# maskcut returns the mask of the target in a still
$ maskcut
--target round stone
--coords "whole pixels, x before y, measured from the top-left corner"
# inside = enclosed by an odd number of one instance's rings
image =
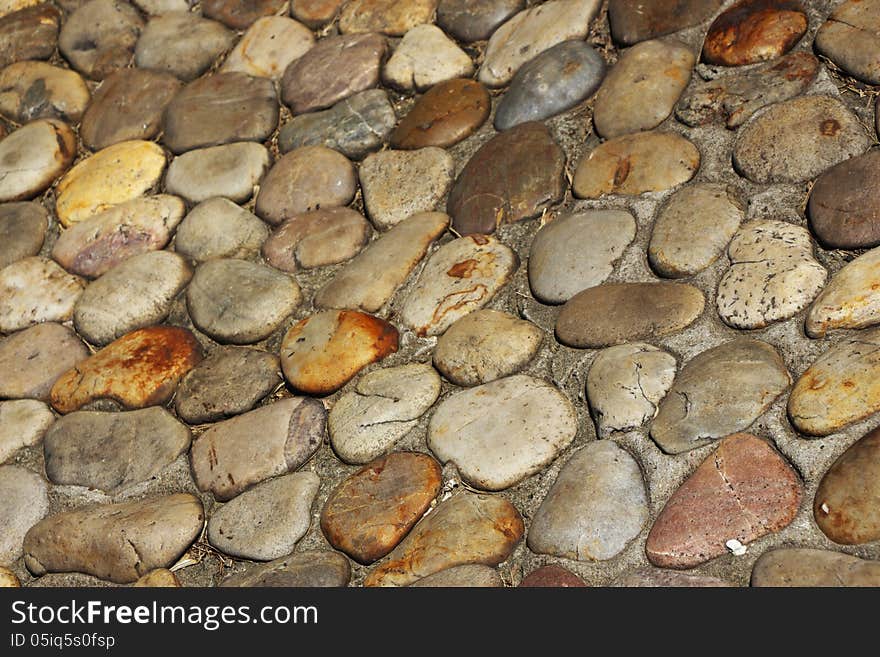
[[[458,39],[465,42],[472,42],[488,39],[494,31],[508,19],[525,7],[525,0],[440,0],[437,9],[437,22],[444,30]]]
[[[200,424],[217,421],[249,411],[259,402],[281,385],[280,366],[277,356],[257,349],[230,347],[232,348],[218,348],[183,378],[175,396],[175,409],[179,417],[190,424]]]
[[[653,129],[658,126],[669,116],[689,82],[696,58],[688,46],[677,40],[648,40],[624,51],[617,62],[610,70],[598,92],[594,103],[593,120],[598,134],[607,138]]]
[[[166,109],[163,119],[163,142],[176,155],[193,149],[219,145],[237,141],[266,141],[278,124],[279,109],[274,86],[271,79],[252,77],[242,73],[216,73],[198,79],[186,85],[173,99]]]
[[[500,311],[484,309],[474,312],[459,319],[438,339],[434,352],[433,362],[436,368],[451,382],[460,386],[470,386],[481,385],[519,372],[535,357],[543,341],[544,332],[532,323]]]
[[[236,40],[236,34],[214,20],[206,19],[195,13],[178,11],[156,16],[151,18],[138,41],[135,53],[135,61],[138,67],[168,73],[185,82],[192,81],[207,71],[218,57],[232,47]]]
[[[545,51],[523,66],[512,79],[509,90],[502,98],[497,107],[494,122],[496,129],[503,130],[528,121],[541,121],[571,109],[594,94],[605,76],[606,64],[599,52],[584,42],[576,40],[563,42]]]
[[[733,162],[738,171],[748,179],[758,183],[784,182],[799,183],[815,178],[836,164],[862,153],[870,146],[870,139],[858,119],[840,100],[827,96],[809,95],[775,104],[741,129],[733,150]]]
[[[21,202],[19,203],[8,203],[0,205],[0,269],[21,259],[38,254],[43,245],[48,227],[49,220],[47,211],[38,202]]]
[[[370,463],[345,479],[331,492],[321,513],[321,529],[333,547],[344,552],[359,563],[368,564],[386,555],[396,546],[423,515],[440,490],[442,479],[440,466],[428,455],[409,452],[394,452]]]
[[[212,338],[222,343],[247,344],[260,341],[270,336],[303,300],[299,287],[294,279],[267,266],[238,259],[214,259],[199,265],[187,289],[186,297],[188,310],[194,325]]]
[[[0,270],[0,331],[10,333],[44,322],[62,322],[70,320],[73,316],[74,306],[82,293],[85,283],[79,278],[69,274],[53,261],[39,256],[32,256],[18,261]]]
[[[382,73],[383,80],[388,84],[404,91],[422,91],[446,80],[470,77],[474,71],[474,65],[467,53],[462,50],[439,28],[433,25],[425,24],[414,27],[405,34],[390,58],[385,64]]]
[[[189,212],[177,228],[174,245],[176,251],[193,260],[200,262],[216,258],[237,258],[244,259],[258,252],[269,235],[269,229],[258,217],[227,199],[218,197],[203,201]]]
[[[624,45],[629,45],[686,29],[700,24],[712,17],[723,4],[725,0],[655,0],[649,4],[639,0],[609,0],[608,15],[612,35],[615,41]]]
[[[42,3],[7,14],[0,19],[0,66],[4,67],[19,61],[32,60],[45,60],[50,58],[56,48],[61,21],[61,11],[49,3]]]
[[[556,304],[565,302],[582,290],[601,284],[611,275],[614,265],[636,236],[636,221],[630,213],[620,210],[589,210],[584,212],[565,215],[544,225],[535,236],[529,253],[528,268],[530,288],[535,297],[544,303]],[[584,236],[589,236],[589,240],[583,240]]]
[[[165,154],[161,147],[150,141],[132,140],[118,143],[101,150],[77,163],[60,181],[56,188],[56,213],[62,225],[68,227],[113,206],[140,197],[157,184],[166,166]]]
[[[192,276],[192,270],[186,260],[178,254],[166,251],[153,251],[132,257],[112,269],[90,284],[79,298],[74,309],[74,321],[77,331],[93,345],[102,346],[133,330],[162,322],[169,314],[172,302],[187,284]]]
[[[94,80],[101,80],[117,70],[126,67],[130,61],[137,41],[144,23],[135,8],[123,0],[90,0],[68,15],[59,34],[58,46],[61,53],[70,63],[72,67]]]
[[[90,100],[89,89],[80,75],[73,71],[54,66],[38,61],[26,61],[13,64],[0,71],[0,114],[16,123],[24,124],[36,119],[44,118],[58,119],[70,123],[78,123]]]
[[[648,259],[654,271],[665,278],[682,278],[692,276],[707,268],[720,257],[738,229],[745,216],[744,207],[731,188],[719,183],[697,183],[683,188],[670,197],[658,214],[654,224],[648,249]]]
[[[534,552],[583,561],[601,561],[610,559],[619,554],[641,531],[649,517],[649,500],[640,466],[631,455],[611,441],[594,441],[578,451],[568,460],[533,517],[528,536],[528,547]]]
[[[294,325],[285,335],[280,350],[282,367],[286,380],[295,388],[307,394],[324,395],[334,392],[344,385],[366,366],[397,351],[399,335],[394,326],[382,319],[360,312],[340,310],[326,310],[310,316]]]
[[[46,404],[41,401],[28,399],[20,399],[0,402],[0,464],[10,461],[20,449],[37,445],[55,421],[55,416]]]
[[[343,6],[339,16],[339,29],[343,33],[381,32],[393,36],[401,36],[417,25],[431,22],[438,0],[351,0]]]
[[[829,330],[844,329],[859,329],[878,324],[878,308],[880,304],[880,281],[878,275],[880,264],[880,249],[875,248],[852,260],[836,273],[829,284],[818,296],[810,308],[805,321],[805,328],[807,335],[813,338],[823,338]]]
[[[95,93],[83,117],[80,134],[85,145],[95,151],[123,141],[142,139],[149,140],[157,136],[160,130],[161,118],[165,108],[182,84],[170,74],[158,71],[133,68],[127,68],[116,72],[105,79]]]
[[[271,157],[268,150],[261,144],[249,142],[241,142],[190,151],[176,157],[169,166],[165,180],[165,190],[172,194],[177,194],[193,204],[215,197],[224,197],[236,203],[243,203],[249,199],[270,165]]]
[[[49,509],[48,488],[45,482],[39,475],[17,466],[0,466],[0,506],[0,525],[4,526],[0,539],[0,565],[11,566],[22,556],[24,539],[27,532],[47,514]]]
[[[8,135],[0,141],[0,202],[16,201],[30,199],[45,191],[51,184],[69,168],[76,154],[76,136],[68,125],[58,120],[49,119],[31,122]]]
[[[72,329],[62,325],[53,323],[43,323],[13,334],[0,341],[0,369],[5,374],[0,380],[0,397],[13,399],[30,398],[48,401],[50,390],[57,379],[89,355],[89,351]]]
[[[357,176],[353,165],[344,155],[322,146],[311,146],[294,150],[281,157],[270,170],[263,180],[256,200],[255,213],[267,222],[276,225],[289,218],[305,212],[348,205],[353,199],[357,189]]]
[[[719,15],[711,24],[703,46],[703,58],[707,63],[729,66],[738,66],[773,59],[787,53],[801,38],[808,28],[808,18],[798,0],[740,0]]]
[[[515,375],[451,395],[441,402],[431,418],[428,429],[427,445],[442,463],[454,462],[464,481],[473,487],[493,491],[509,488],[548,465],[574,438],[577,431],[577,414],[571,403],[553,386],[539,379],[523,375]]]
[[[221,68],[221,72],[242,72],[252,76],[257,76],[279,80],[290,63],[302,57],[315,43],[315,37],[308,28],[294,20],[281,16],[265,16],[256,20],[249,28],[226,58]]]

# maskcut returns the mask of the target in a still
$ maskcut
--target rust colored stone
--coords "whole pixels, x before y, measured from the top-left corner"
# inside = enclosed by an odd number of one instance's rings
[[[48,59],[55,50],[61,21],[61,12],[52,4],[46,3],[23,9],[5,16],[0,21],[0,68],[19,61]]]
[[[554,565],[548,565],[537,569],[533,571],[522,580],[518,587],[537,588],[588,587],[588,585],[579,577],[567,569]]]
[[[128,410],[163,404],[171,398],[181,378],[202,360],[202,351],[194,335],[186,329],[170,326],[154,326],[136,330],[124,335],[69,370],[56,381],[50,393],[51,404],[58,412],[65,413],[75,411],[87,403],[101,399],[112,399]]]
[[[321,527],[330,544],[362,564],[369,564],[386,555],[398,544],[422,516],[438,493],[442,482],[441,466],[428,455],[409,452],[396,452],[376,459],[343,481],[330,495],[321,515]]]
[[[364,367],[397,351],[399,335],[396,327],[381,319],[362,312],[329,310],[311,316],[299,322],[288,331],[281,344],[281,359],[284,375],[294,388],[308,394],[326,395],[336,391],[355,376]]]
[[[705,460],[671,497],[657,518],[647,538],[646,553],[652,563],[660,567],[682,569],[691,568],[727,553],[727,541],[736,540],[744,545],[786,527],[796,516],[803,494],[803,485],[794,470],[768,442],[750,434],[735,434],[722,440],[716,451]]]
[[[486,121],[490,114],[491,100],[488,92],[484,86],[475,80],[463,79],[453,79],[436,85],[419,98],[408,114],[402,119],[390,136],[391,146],[400,149],[417,149],[432,146],[449,147],[468,137]]]
[[[201,7],[205,16],[219,21],[236,30],[245,30],[260,17],[276,15],[283,5],[287,4],[287,0],[203,0]]]
[[[776,58],[788,52],[804,35],[808,26],[808,19],[800,3],[795,0],[742,0],[718,16],[710,27],[703,48],[703,60],[711,64],[733,66],[751,64]]]

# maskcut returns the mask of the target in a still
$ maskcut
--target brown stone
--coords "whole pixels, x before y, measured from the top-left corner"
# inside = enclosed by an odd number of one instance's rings
[[[433,146],[445,148],[454,145],[474,133],[488,118],[491,108],[491,100],[488,92],[484,86],[475,80],[463,79],[455,79],[437,84],[420,97],[409,112],[400,122],[391,135],[390,142],[394,148],[405,149],[416,149]]]
[[[431,22],[439,0],[350,0],[343,8],[339,17],[339,30],[344,33],[381,32],[392,36],[401,36],[415,26]]]
[[[768,442],[749,434],[736,434],[722,440],[715,452],[706,459],[670,498],[657,518],[647,538],[646,553],[653,565],[685,570],[727,553],[727,542],[733,540],[745,544],[786,527],[796,516],[803,494],[803,485],[794,470]]]
[[[11,65],[0,71],[0,113],[16,123],[23,124],[42,118],[60,119],[69,123],[75,123],[80,120],[90,99],[90,92],[82,77],[74,71],[39,61],[23,61]]]
[[[318,587],[347,587],[351,577],[351,563],[341,554],[334,552],[305,551],[297,553],[263,564],[252,565],[244,572],[231,576],[219,584],[223,587],[272,587],[295,588]]]
[[[117,70],[125,67],[129,64],[144,22],[134,7],[123,0],[90,0],[68,15],[59,34],[58,48],[62,55],[70,62],[72,67],[94,80],[101,80]]]
[[[295,215],[286,221],[263,243],[262,250],[263,256],[269,264],[283,271],[292,272],[344,262],[355,256],[367,243],[372,232],[369,222],[357,211],[343,207],[330,207]]]
[[[535,588],[588,587],[588,585],[578,576],[565,568],[555,565],[547,565],[534,570],[525,577],[518,587]]]
[[[313,315],[295,324],[285,335],[281,345],[280,355],[283,373],[293,387],[307,394],[324,395],[336,391],[355,376],[359,371],[371,363],[384,358],[398,349],[398,331],[393,325],[379,318],[361,312],[328,310]]]
[[[89,148],[96,151],[122,141],[137,139],[152,139],[158,134],[164,110],[181,86],[180,82],[170,74],[158,71],[138,68],[127,68],[116,72],[105,79],[95,93],[83,117],[80,134],[84,144]]]
[[[281,81],[282,100],[297,115],[329,107],[359,92],[376,86],[379,81],[381,62],[387,50],[386,39],[377,34],[335,36],[321,40],[310,50],[287,67]],[[345,75],[340,75],[339,71],[345,71]]]
[[[298,20],[313,29],[318,28],[333,20],[346,0],[291,0],[291,14]]]
[[[437,10],[437,24],[451,35],[464,42],[471,42],[488,39],[496,29],[515,14],[525,7],[525,0],[440,0]]]
[[[260,17],[278,14],[282,7],[287,4],[287,0],[202,0],[202,12],[209,18],[215,19],[236,30],[245,30]]]
[[[808,18],[798,0],[740,0],[717,17],[710,26],[703,48],[703,58],[706,63],[729,66],[740,66],[776,58],[788,52],[804,35],[808,26]]]
[[[702,312],[704,305],[703,294],[696,288],[687,284],[662,282],[658,283],[610,283],[589,288],[577,294],[564,305],[556,322],[556,336],[564,344],[578,348],[596,348],[610,346],[648,337],[655,338],[682,330],[696,320]]]
[[[719,8],[724,4],[724,0],[655,0],[649,3],[642,0],[610,0],[608,12],[612,35],[616,41],[624,45],[629,45],[675,32],[700,24],[712,17]]]
[[[70,328],[54,323],[43,323],[13,334],[0,341],[0,371],[3,375],[0,379],[0,398],[30,398],[48,401],[51,388],[60,376],[89,356],[89,350]]]
[[[161,568],[151,571],[139,578],[132,586],[136,587],[165,588],[180,587],[181,585],[176,575],[171,571],[165,568]]]
[[[880,508],[876,502],[880,497],[880,429],[874,429],[847,449],[835,462],[824,476],[818,488],[813,506],[814,517],[819,528],[836,543],[854,545],[880,540]]]
[[[112,399],[128,410],[163,404],[172,397],[181,378],[202,359],[201,348],[192,333],[185,329],[169,326],[155,326],[136,330],[121,337],[80,363],[60,377],[52,387],[50,398],[52,406],[61,413],[71,412],[90,402],[102,399]]]
[[[6,203],[0,206],[0,269],[24,258],[37,255],[40,251],[44,243],[49,223],[48,212],[38,201],[30,202]]]
[[[513,505],[502,497],[462,492],[441,503],[388,555],[387,559],[372,570],[364,581],[364,586],[404,586],[442,570],[464,564],[480,564],[495,566],[508,558],[525,532],[521,515]]]
[[[766,552],[756,561],[752,572],[751,585],[755,587],[880,587],[880,562],[863,559],[843,553],[816,549],[790,549],[782,548]]]
[[[460,235],[477,233],[491,234],[503,223],[511,223],[539,216],[544,210],[560,201],[564,192],[564,178],[565,154],[555,141],[545,125],[535,122],[526,122],[496,136],[482,146],[470,159],[458,177],[447,201],[447,213],[453,217],[453,226]]]
[[[732,585],[716,577],[688,573],[672,570],[651,567],[647,567],[627,573],[617,578],[610,585],[615,587],[664,588],[704,588],[731,587]]]
[[[16,62],[27,60],[45,60],[51,56],[56,47],[61,20],[61,12],[52,4],[46,3],[23,9],[3,17],[0,21],[0,68]]]
[[[343,481],[330,495],[321,514],[321,528],[332,546],[344,552],[360,563],[369,564],[390,553],[423,515],[439,491],[442,480],[440,465],[428,455],[409,452],[395,452],[375,460]]]

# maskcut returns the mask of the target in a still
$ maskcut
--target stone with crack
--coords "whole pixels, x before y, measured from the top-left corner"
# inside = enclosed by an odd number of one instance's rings
[[[769,324],[791,318],[809,305],[824,286],[828,273],[814,257],[811,237],[806,228],[781,221],[770,220],[752,222],[742,227],[733,238],[728,249],[731,266],[724,274],[718,286],[716,301],[719,314],[725,323],[735,328],[748,329],[764,328]]]
[[[359,380],[355,391],[344,393],[336,402],[330,412],[328,420],[331,444],[338,456],[348,463],[361,464],[369,462],[388,450],[411,430],[439,397],[441,386],[440,377],[430,365],[411,363],[406,365],[373,371]]]
[[[606,437],[614,432],[635,430],[652,420],[657,414],[659,405],[671,386],[676,372],[676,361],[674,357],[661,349],[645,343],[633,343],[608,348],[600,352],[593,361],[587,376],[586,390],[591,410],[596,421],[599,437]]]
[[[704,351],[686,363],[675,379],[669,392],[660,404],[658,413],[651,426],[651,436],[664,452],[671,454],[686,452],[738,431],[748,428],[791,385],[791,378],[779,353],[770,345],[762,341],[745,338],[738,338]]]

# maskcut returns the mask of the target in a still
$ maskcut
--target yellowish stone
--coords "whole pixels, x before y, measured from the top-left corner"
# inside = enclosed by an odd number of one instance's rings
[[[0,566],[0,588],[5,588],[20,587],[20,583],[16,575],[10,570]]]
[[[1,17],[19,10],[40,4],[43,0],[0,0],[0,17]]]

